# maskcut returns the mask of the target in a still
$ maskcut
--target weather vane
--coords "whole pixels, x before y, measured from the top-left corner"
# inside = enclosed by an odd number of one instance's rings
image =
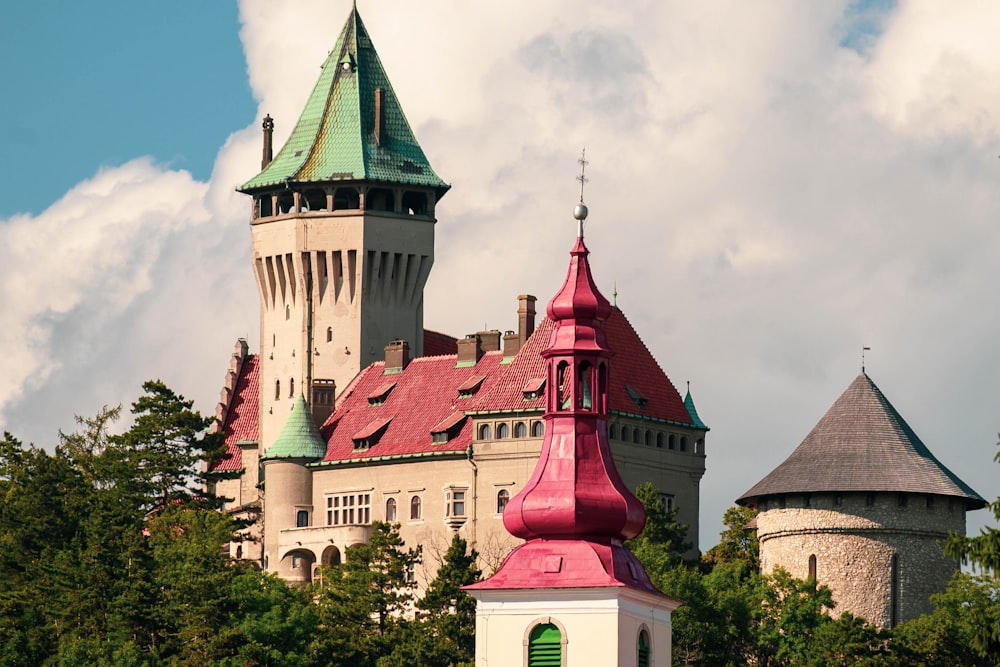
[[[580,200],[574,210],[574,217],[578,222],[578,237],[583,237],[583,225],[588,213],[588,209],[584,202],[583,197],[584,187],[589,180],[585,175],[585,170],[588,163],[585,157],[585,148],[583,148],[578,162],[580,165],[580,174],[575,178],[580,184]]]
[[[861,370],[864,375],[865,372],[865,352],[871,350],[871,348],[867,346],[863,346],[862,351],[861,358],[862,356],[862,361]]]

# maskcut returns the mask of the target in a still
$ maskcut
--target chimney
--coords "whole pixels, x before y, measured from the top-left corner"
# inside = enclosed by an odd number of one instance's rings
[[[476,335],[480,340],[482,352],[498,351],[501,349],[500,346],[501,335],[499,330],[493,329],[495,330],[481,331],[477,332]]]
[[[481,338],[479,334],[469,334],[463,339],[457,341],[457,366],[468,366],[475,365],[481,359],[483,352],[483,348]]]
[[[407,340],[392,340],[385,348],[385,366],[384,373],[386,374],[403,372],[410,360],[410,350]]]
[[[313,379],[311,389],[311,399],[309,403],[311,410],[314,423],[317,429],[320,429],[332,412],[335,406],[335,396],[336,384],[333,379]]]
[[[514,356],[519,352],[520,346],[520,341],[519,336],[515,331],[509,330],[505,332],[503,339],[503,354],[506,359]]]
[[[383,136],[385,131],[385,125],[384,121],[385,115],[385,97],[383,88],[375,88],[375,113],[374,132],[376,145],[381,145]]]
[[[267,167],[273,158],[272,139],[274,124],[273,119],[267,114],[263,120],[263,148],[261,168]]]
[[[536,296],[524,294],[518,296],[518,324],[519,348],[522,347],[535,330],[535,310]]]

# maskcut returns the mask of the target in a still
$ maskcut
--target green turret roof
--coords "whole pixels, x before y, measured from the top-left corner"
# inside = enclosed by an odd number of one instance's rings
[[[687,391],[684,401],[684,404],[693,424],[696,428],[709,430],[707,426],[700,418],[697,411],[690,391],[689,385]]]
[[[290,137],[278,154],[260,173],[238,189],[245,193],[253,193],[286,183],[315,183],[345,181],[368,181],[429,187],[435,190],[438,198],[450,188],[434,172],[411,130],[360,16],[353,8],[333,49],[322,67],[322,72]],[[376,92],[380,88],[382,97],[382,128],[376,137]]]
[[[299,459],[312,461],[322,458],[326,452],[326,447],[314,424],[309,408],[303,396],[300,395],[293,407],[290,415],[277,439],[270,447],[265,454],[265,459]]]

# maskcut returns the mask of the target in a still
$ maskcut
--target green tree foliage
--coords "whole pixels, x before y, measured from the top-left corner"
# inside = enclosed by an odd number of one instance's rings
[[[660,494],[649,481],[636,489],[636,495],[646,510],[647,520],[642,533],[635,538],[626,542],[626,546],[637,556],[653,580],[659,574],[667,571],[682,561],[684,553],[690,549],[692,545],[686,541],[688,526],[676,521],[677,510],[668,510]]]
[[[983,527],[978,535],[970,538],[962,534],[951,533],[945,543],[945,553],[964,564],[971,563],[978,568],[987,573],[991,573],[995,578],[1000,579],[1000,529],[989,527]],[[1000,496],[996,501],[987,506],[992,510],[996,520],[1000,522]],[[1000,450],[994,457],[994,461],[1000,463]]]
[[[720,534],[720,542],[705,553],[702,557],[702,563],[710,568],[716,565],[739,561],[745,562],[753,570],[758,570],[760,566],[759,545],[756,530],[746,526],[757,516],[757,509],[739,506],[733,506],[726,510],[723,517],[723,521],[725,528]]]
[[[313,641],[312,650],[317,664],[350,667],[374,667],[379,658],[390,655],[399,644],[405,643],[412,621],[406,617],[414,601],[413,573],[421,558],[421,548],[406,549],[395,525],[374,521],[369,543],[348,547],[344,563],[335,566],[320,568],[321,582],[314,585],[313,593],[317,604],[317,612],[322,628]]]

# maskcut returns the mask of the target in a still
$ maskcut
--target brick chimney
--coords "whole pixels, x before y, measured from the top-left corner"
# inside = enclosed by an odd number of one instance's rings
[[[495,330],[481,331],[476,333],[480,340],[481,347],[483,352],[498,351],[502,348],[500,346],[501,336],[499,330],[493,329]]]
[[[481,338],[479,334],[468,334],[465,338],[457,341],[457,365],[475,365],[481,358],[484,352]]]
[[[505,332],[503,339],[503,354],[506,359],[514,356],[519,352],[520,346],[520,339],[519,334],[511,330]]]
[[[385,348],[385,374],[402,372],[406,367],[410,361],[410,350],[407,340],[392,340]]]
[[[518,336],[519,338],[518,345],[519,350],[535,330],[535,309],[536,297],[532,295],[523,294],[518,296]]]
[[[336,382],[332,379],[316,379],[312,379],[311,396],[309,403],[314,423],[319,430],[332,412],[335,406]]]

